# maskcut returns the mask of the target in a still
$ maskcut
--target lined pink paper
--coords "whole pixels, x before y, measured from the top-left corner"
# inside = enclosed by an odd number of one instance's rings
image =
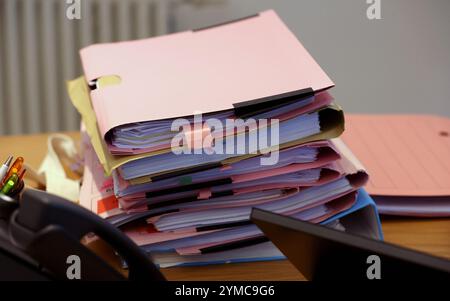
[[[371,195],[412,196],[450,196],[450,119],[442,117],[427,115],[358,115],[346,114],[346,130],[342,138],[348,146],[365,167],[370,176],[366,189]]]

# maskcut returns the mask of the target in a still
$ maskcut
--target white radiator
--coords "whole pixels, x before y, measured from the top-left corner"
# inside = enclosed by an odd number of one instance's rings
[[[66,10],[72,1],[60,0],[0,0],[0,134],[13,134],[49,131],[74,130],[79,129],[79,119],[68,98],[65,88],[65,81],[82,74],[78,53],[80,48],[93,43],[135,39],[167,33],[167,8],[169,1],[163,0],[81,0],[81,20],[69,20],[66,16]]]

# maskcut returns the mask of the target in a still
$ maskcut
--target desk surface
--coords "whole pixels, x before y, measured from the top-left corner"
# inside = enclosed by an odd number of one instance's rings
[[[450,218],[431,219],[393,218],[382,218],[382,224],[385,240],[389,242],[450,259]],[[302,275],[286,260],[280,261],[216,265],[201,267],[187,267],[163,269],[163,272],[169,280],[296,280],[303,279]],[[4,160],[9,154],[16,156],[23,156],[28,164],[37,169],[47,151],[47,146],[46,142],[47,134],[15,136],[0,136],[0,160]],[[99,245],[97,250],[111,262],[115,261],[114,255],[104,246]],[[80,134],[75,132],[67,134],[77,140]]]

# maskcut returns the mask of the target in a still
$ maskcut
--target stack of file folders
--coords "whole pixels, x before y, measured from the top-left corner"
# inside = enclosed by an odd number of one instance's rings
[[[278,259],[284,257],[249,219],[251,208],[256,207],[371,237],[382,238],[376,207],[362,188],[368,177],[362,166],[338,137],[344,131],[344,114],[327,90],[334,84],[296,38],[273,11],[266,11],[253,16],[216,26],[136,41],[93,45],[80,50],[84,76],[67,83],[71,100],[81,115],[85,164],[84,177],[80,195],[80,204],[105,218],[121,229],[150,255],[160,267],[182,265]],[[228,121],[243,121],[245,126],[237,127]]]

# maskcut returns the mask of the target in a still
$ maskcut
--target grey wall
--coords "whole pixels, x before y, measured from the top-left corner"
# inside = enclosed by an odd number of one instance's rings
[[[381,112],[430,113],[450,116],[450,0],[381,0],[381,12],[382,20],[368,20],[366,16],[366,0],[224,0],[205,6],[178,5],[175,10],[173,30],[182,30],[195,28],[245,16],[265,9],[274,8],[277,12],[334,81],[336,85],[332,92],[338,102],[349,112]]]
[[[368,20],[366,16],[368,5],[365,0],[160,0],[161,8],[157,20],[172,32],[201,27],[246,16],[271,8],[275,9],[337,85],[331,92],[347,112],[398,113],[429,113],[450,116],[450,0],[381,0],[381,20]],[[53,3],[58,3],[60,8],[65,9],[65,1],[0,0],[0,48],[0,112],[0,134],[29,133],[33,132],[78,129],[77,115],[65,97],[64,79],[73,78],[79,71],[78,54],[79,42],[87,43],[83,32],[89,32],[88,36],[101,37],[101,41],[113,41],[126,30],[118,25],[124,22],[124,15],[133,18],[133,14],[119,14],[116,6],[107,5],[116,2],[126,6],[125,1],[83,0],[82,5],[88,12],[81,21],[70,21],[73,26],[81,26],[87,30],[71,29],[72,35],[65,34],[69,27],[56,22],[66,16],[62,10],[51,9]],[[103,25],[115,20],[113,28],[114,37],[104,38],[109,31]],[[26,109],[23,116],[21,109],[24,104],[38,104],[39,110]],[[100,3],[107,9],[94,9],[92,5]],[[55,55],[58,64],[47,64]],[[141,22],[139,28],[152,21],[145,17],[146,22]],[[24,121],[14,117],[18,114],[25,117]],[[119,39],[131,39],[134,37],[126,36]],[[157,30],[159,35],[167,30]],[[25,11],[31,14],[25,18]],[[46,40],[41,36],[46,32]],[[97,41],[96,37],[88,43]]]

